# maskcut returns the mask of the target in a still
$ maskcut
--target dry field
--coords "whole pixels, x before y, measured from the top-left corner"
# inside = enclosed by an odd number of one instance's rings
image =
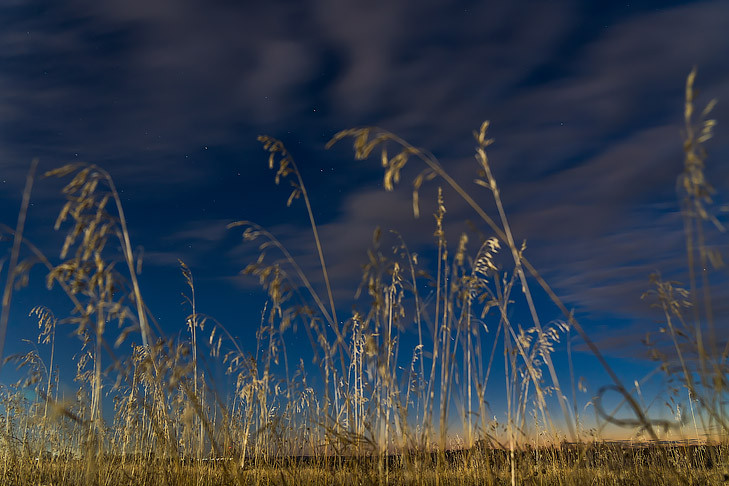
[[[39,347],[5,361],[20,368],[25,378],[15,384],[0,385],[0,484],[66,485],[367,484],[646,484],[721,484],[728,481],[725,353],[710,346],[714,324],[708,261],[716,258],[705,242],[705,227],[713,225],[711,187],[704,177],[705,143],[715,123],[708,118],[715,102],[696,112],[693,71],[686,82],[684,172],[678,175],[686,241],[688,283],[681,285],[654,276],[647,298],[663,312],[664,331],[674,346],[670,355],[655,353],[683,396],[688,397],[693,423],[651,419],[633,388],[623,384],[598,347],[529,260],[524,246],[513,237],[488,157],[488,122],[475,130],[477,182],[493,199],[483,206],[446,172],[434,156],[381,129],[363,128],[341,131],[329,144],[352,141],[356,160],[378,158],[384,168],[384,189],[395,190],[406,167],[417,167],[412,184],[414,214],[420,213],[420,188],[426,184],[444,186],[470,206],[488,236],[476,241],[465,231],[454,244],[445,240],[446,201],[439,187],[435,209],[433,268],[423,268],[400,234],[376,230],[363,270],[359,292],[369,307],[342,318],[329,280],[324,249],[306,188],[292,154],[275,138],[259,137],[278,182],[293,185],[289,204],[304,202],[320,264],[316,276],[306,272],[273,233],[247,220],[228,225],[261,255],[242,272],[257,278],[268,297],[251,355],[221,324],[198,312],[193,271],[180,261],[190,313],[181,333],[165,337],[146,306],[138,278],[139,257],[134,253],[121,201],[110,174],[96,165],[67,165],[44,175],[67,179],[55,230],[67,231],[59,263],[54,263],[22,235],[36,168],[31,167],[16,228],[0,226],[8,248],[0,332],[4,341],[14,289],[38,266],[45,267],[47,286],[62,289],[75,311],[59,317],[42,304],[32,310],[40,328]],[[583,425],[570,354],[568,384],[561,383],[551,355],[568,333],[576,333],[611,378],[592,400],[599,422],[643,434],[641,444],[606,441]],[[56,353],[57,324],[72,324],[79,339],[75,399],[60,399]],[[215,388],[197,353],[203,353],[225,370],[233,385],[231,391]],[[308,338],[316,365],[313,370],[289,356],[295,326],[298,340]],[[547,296],[564,315],[561,321],[547,323],[534,301],[535,291]],[[498,369],[505,409],[499,421],[487,404]],[[631,419],[602,408],[602,393],[620,395]],[[528,328],[512,322],[512,306],[519,306],[529,318]],[[668,429],[694,442],[661,442]],[[130,346],[132,335],[142,344]]]

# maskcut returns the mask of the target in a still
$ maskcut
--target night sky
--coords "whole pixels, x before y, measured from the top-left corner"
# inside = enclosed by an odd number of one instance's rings
[[[240,229],[226,230],[228,222],[246,219],[265,225],[292,250],[315,281],[321,282],[304,206],[299,200],[287,209],[288,187],[276,187],[257,136],[264,133],[282,139],[296,160],[310,194],[341,312],[347,317],[374,227],[399,230],[412,248],[434,247],[432,209],[438,183],[429,183],[421,193],[425,210],[419,220],[412,218],[410,181],[420,168],[413,162],[396,192],[384,192],[379,158],[355,162],[349,141],[325,151],[324,145],[339,129],[376,124],[434,153],[449,172],[491,210],[489,193],[471,182],[476,175],[472,131],[488,118],[495,143],[488,152],[517,241],[527,240],[527,255],[578,317],[628,383],[653,369],[639,338],[658,328],[660,315],[641,299],[654,269],[681,279],[686,253],[675,183],[684,163],[681,137],[685,76],[697,65],[700,106],[718,97],[716,137],[710,142],[707,175],[718,191],[718,207],[726,200],[729,171],[729,3],[723,0],[700,2],[487,2],[314,0],[253,2],[184,0],[5,0],[0,7],[0,222],[15,227],[26,172],[34,156],[40,159],[39,173],[75,160],[98,164],[111,173],[122,195],[133,246],[145,249],[140,284],[148,305],[168,334],[181,332],[188,310],[181,302],[185,285],[176,261],[183,259],[195,275],[199,310],[218,319],[251,351],[265,298],[254,277],[240,278],[237,273],[256,256],[256,247],[242,242]],[[34,187],[25,234],[57,262],[63,236],[51,229],[63,201],[58,180],[38,179]],[[41,271],[28,288],[15,292],[5,354],[29,349],[22,339],[36,340],[35,321],[26,317],[32,305],[49,304],[59,316],[71,308],[61,297],[45,294]],[[475,215],[452,193],[445,192],[450,243]],[[720,325],[729,292],[725,287],[716,295]],[[585,353],[580,362],[584,375],[598,365]],[[291,340],[308,348],[308,340],[300,333]],[[548,307],[546,320],[561,317]],[[7,256],[11,245],[4,240],[0,249]],[[68,358],[76,344],[68,338]],[[592,380],[605,379],[595,370]]]

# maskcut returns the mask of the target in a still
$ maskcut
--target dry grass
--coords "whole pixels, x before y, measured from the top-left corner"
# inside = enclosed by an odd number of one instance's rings
[[[66,200],[54,229],[67,231],[60,262],[55,265],[22,235],[35,171],[30,172],[16,229],[0,227],[13,241],[4,291],[0,336],[4,340],[13,289],[38,262],[47,268],[47,286],[60,286],[73,305],[73,312],[59,319],[46,307],[35,307],[43,349],[8,357],[27,372],[24,381],[0,388],[2,406],[0,483],[5,484],[379,484],[718,484],[726,481],[725,363],[729,349],[717,350],[709,271],[720,257],[707,249],[704,224],[720,225],[711,214],[711,189],[704,177],[705,143],[715,122],[706,119],[714,102],[694,121],[694,71],[687,80],[685,123],[686,171],[680,176],[690,281],[687,289],[654,275],[653,301],[663,312],[676,355],[656,354],[665,371],[680,380],[693,416],[692,435],[715,440],[715,445],[660,444],[661,429],[676,429],[685,436],[685,423],[651,419],[635,397],[640,390],[624,386],[582,327],[525,256],[525,245],[514,238],[488,158],[488,122],[475,131],[477,182],[493,199],[495,218],[445,171],[434,156],[381,129],[361,128],[339,132],[329,144],[352,138],[356,159],[365,159],[379,151],[385,189],[394,191],[407,164],[423,164],[412,182],[414,216],[419,217],[421,187],[432,181],[447,186],[473,209],[492,236],[475,240],[464,231],[453,245],[445,239],[446,203],[440,186],[436,202],[433,268],[424,268],[399,233],[375,231],[356,297],[361,309],[340,321],[326,265],[325,253],[304,181],[291,154],[276,138],[260,137],[277,184],[288,180],[293,188],[288,203],[304,200],[322,277],[308,274],[279,240],[266,229],[246,220],[230,224],[241,229],[245,243],[257,242],[260,257],[242,271],[257,278],[268,296],[252,354],[246,353],[221,323],[198,313],[193,271],[180,261],[190,313],[179,337],[165,338],[144,303],[137,276],[141,260],[133,251],[121,202],[110,174],[95,165],[67,165],[45,175],[70,179],[63,190]],[[637,447],[602,442],[583,427],[576,400],[573,366],[568,354],[572,404],[551,358],[557,344],[574,329],[613,379],[593,400],[602,421],[641,430],[654,445]],[[59,401],[55,334],[60,323],[73,325],[82,344],[76,354],[78,392],[73,400]],[[296,325],[308,337],[321,378],[312,381],[309,367],[289,361],[287,346]],[[199,363],[204,342],[211,356],[235,382],[229,394],[217,390]],[[498,422],[488,403],[496,372],[504,375],[505,418]],[[602,395],[606,390],[618,391],[634,418],[624,419],[602,409]],[[534,291],[544,292],[564,314],[562,322],[546,322],[534,302]],[[528,326],[512,322],[512,306],[523,306],[529,317]],[[113,397],[114,409],[104,412],[103,396]],[[141,346],[129,345],[129,335],[140,335]],[[417,338],[411,349],[402,343]]]

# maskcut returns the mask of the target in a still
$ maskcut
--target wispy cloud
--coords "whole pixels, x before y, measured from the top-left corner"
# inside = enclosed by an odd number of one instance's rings
[[[266,162],[254,140],[263,131],[286,139],[311,187],[332,278],[343,296],[354,287],[374,226],[399,230],[415,249],[431,244],[434,183],[423,190],[424,218],[413,220],[407,186],[389,194],[380,191],[377,161],[355,164],[345,147],[322,153],[319,146],[337,129],[374,123],[398,133],[416,145],[432,150],[451,174],[491,210],[488,193],[474,185],[471,131],[488,117],[497,141],[490,154],[516,238],[528,240],[528,254],[566,299],[588,317],[610,313],[643,318],[639,294],[651,269],[678,266],[682,243],[673,187],[682,163],[680,138],[684,79],[692,65],[699,65],[699,85],[706,96],[729,100],[729,70],[724,54],[729,51],[729,6],[723,1],[690,2],[658,9],[618,6],[602,7],[582,2],[495,4],[466,1],[460,9],[447,2],[369,2],[366,6],[350,1],[270,2],[244,8],[233,2],[211,6],[203,1],[75,0],[60,5],[40,1],[0,6],[0,153],[3,163],[0,192],[4,208],[18,197],[29,159],[39,155],[45,168],[72,160],[96,161],[111,171],[125,192],[149,259],[161,266],[175,264],[178,257],[214,269],[227,279],[253,252],[238,247],[224,223],[241,218],[268,221],[316,279],[318,264],[303,214],[270,203],[278,195],[262,177]],[[462,201],[447,193],[448,224],[455,228],[474,216]],[[729,136],[721,123],[710,146],[711,161],[723,161],[729,153]],[[729,174],[729,166],[715,162],[706,170],[719,187]],[[57,194],[58,185],[43,182],[35,195],[46,200]],[[720,103],[715,114],[720,121],[729,119],[728,103]],[[405,180],[417,171],[413,165],[404,175]],[[1,210],[3,218],[15,216],[7,209]]]

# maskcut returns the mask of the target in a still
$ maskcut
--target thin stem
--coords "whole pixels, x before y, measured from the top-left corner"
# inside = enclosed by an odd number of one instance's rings
[[[23,239],[23,235],[34,178],[38,163],[38,159],[33,159],[28,173],[26,179],[21,206],[14,235],[13,244],[2,301],[2,311],[0,314],[0,372],[4,363],[3,354],[9,316],[10,305],[12,296],[15,273],[19,257],[20,246]]]

